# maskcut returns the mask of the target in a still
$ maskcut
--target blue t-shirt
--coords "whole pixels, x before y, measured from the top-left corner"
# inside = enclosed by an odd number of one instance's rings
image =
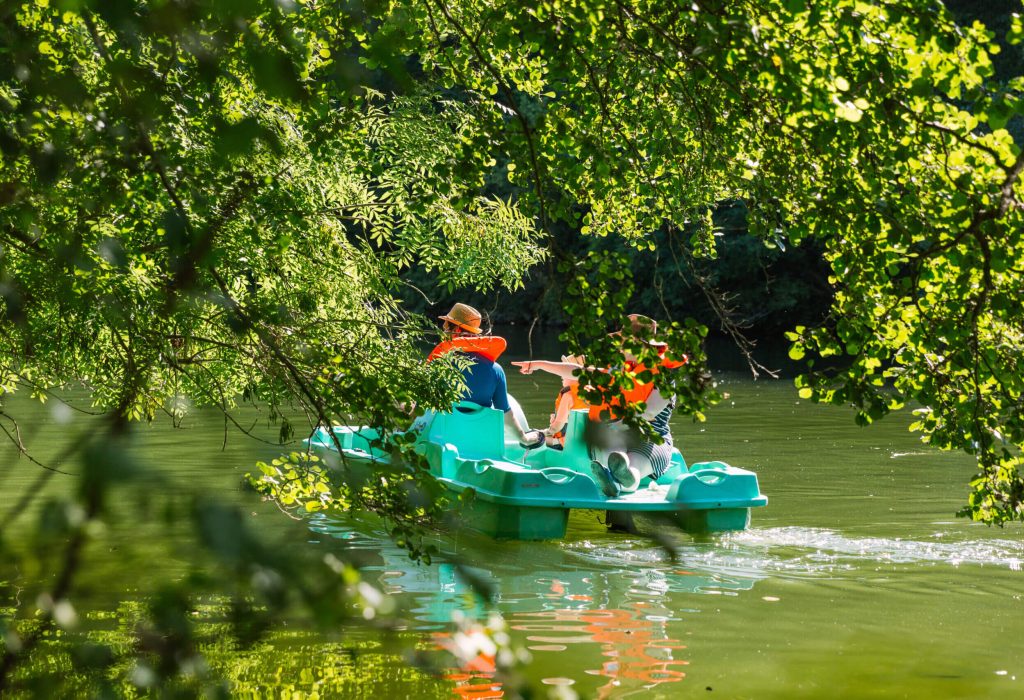
[[[476,353],[468,353],[469,357],[474,360],[474,364],[463,371],[467,391],[463,395],[463,399],[485,407],[493,407],[507,413],[511,409],[507,394],[507,382],[505,374],[500,365]]]

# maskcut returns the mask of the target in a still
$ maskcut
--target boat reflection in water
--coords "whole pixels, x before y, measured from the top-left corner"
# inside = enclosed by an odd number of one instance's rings
[[[572,686],[581,697],[617,697],[635,691],[683,681],[686,675],[685,645],[669,632],[680,629],[680,610],[669,609],[669,593],[726,593],[751,589],[760,575],[746,571],[751,577],[737,576],[735,571],[687,570],[669,561],[651,543],[618,541],[614,547],[576,547],[545,544],[491,543],[485,552],[460,551],[460,560],[489,563],[487,568],[464,566],[471,575],[496,586],[495,605],[504,617],[513,647],[526,648],[530,653],[529,678],[535,683]],[[452,620],[462,617],[486,621],[487,611],[453,563],[418,565],[383,536],[374,537],[341,521],[321,516],[311,524],[316,531],[346,540],[363,551],[372,547],[380,559],[362,568],[365,579],[376,582],[411,612],[417,629],[429,634],[439,649],[451,649],[455,641]],[[501,698],[506,694],[496,672],[496,656],[483,650],[444,674],[454,685],[455,695],[466,698]],[[587,675],[573,678],[566,674],[568,669],[584,669]],[[564,654],[574,657],[566,664]]]

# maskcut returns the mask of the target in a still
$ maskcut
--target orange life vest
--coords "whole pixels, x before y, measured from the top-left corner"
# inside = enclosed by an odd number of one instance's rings
[[[563,395],[567,393],[571,394],[573,403],[570,410],[579,409],[584,409],[589,408],[589,404],[580,397],[578,391],[579,387],[578,382],[575,381],[568,386],[563,386],[556,397],[555,406],[556,413]]]
[[[494,362],[505,350],[508,344],[504,338],[497,336],[465,336],[461,335],[442,342],[435,346],[427,358],[428,362],[448,352],[455,351],[478,354]]]
[[[626,365],[630,374],[634,375],[634,385],[632,389],[625,389],[621,391],[619,396],[612,398],[609,402],[599,405],[592,405],[589,409],[589,419],[593,421],[608,420],[615,420],[621,417],[621,408],[624,403],[646,403],[655,388],[654,382],[642,382],[636,379],[635,376],[647,371],[656,374],[663,370],[675,369],[684,365],[688,362],[688,357],[684,355],[682,361],[671,360],[663,357],[656,367],[650,368],[638,364]]]

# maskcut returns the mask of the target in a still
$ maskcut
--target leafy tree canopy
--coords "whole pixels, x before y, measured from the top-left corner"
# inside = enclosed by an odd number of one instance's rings
[[[752,232],[768,241],[797,243],[811,235],[825,244],[837,295],[826,327],[794,331],[794,358],[809,352],[818,361],[798,383],[805,398],[855,406],[865,424],[913,399],[926,407],[915,427],[934,445],[977,453],[980,469],[965,513],[992,523],[1020,517],[1024,484],[1016,455],[1024,441],[1017,362],[1021,340],[1019,177],[1024,160],[1005,126],[1021,110],[1021,78],[995,82],[990,56],[1000,49],[983,25],[957,26],[940,3],[797,2],[696,3],[687,12],[657,3],[546,3],[526,11],[502,2],[456,5],[428,3],[402,20],[418,23],[416,54],[451,87],[492,95],[490,139],[503,128],[513,177],[526,187],[542,222],[555,217],[581,221],[584,235],[620,235],[641,248],[652,245],[651,230],[697,223],[691,244],[694,255],[715,255],[710,210],[721,199],[742,197],[748,207]],[[622,284],[617,295],[579,293],[569,337],[577,349],[588,350],[600,329],[584,319],[621,310]],[[624,267],[614,262],[606,269],[592,265],[598,285]],[[853,359],[843,371],[828,369],[833,355]],[[1009,41],[1019,41],[1022,22],[1015,18]]]
[[[825,326],[793,329],[793,356],[814,362],[797,385],[805,398],[854,406],[865,424],[913,400],[922,406],[916,428],[932,444],[977,454],[979,469],[965,513],[991,523],[1023,517],[1024,485],[1017,456],[1024,440],[1019,361],[1023,327],[1020,150],[1005,127],[1024,110],[1021,76],[1001,83],[992,77],[993,36],[982,25],[958,26],[938,1],[748,0],[694,3],[558,0],[530,4],[498,0],[357,3],[332,1],[196,0],[132,2],[33,0],[0,9],[0,318],[4,391],[26,384],[41,398],[74,380],[86,383],[120,435],[132,419],[149,419],[181,396],[229,410],[240,400],[280,406],[295,399],[314,423],[354,419],[393,429],[405,419],[399,405],[447,406],[460,388],[456,362],[421,363],[428,324],[396,301],[412,269],[426,270],[450,288],[516,287],[539,261],[567,279],[568,344],[600,365],[614,365],[617,349],[604,334],[620,324],[634,289],[626,254],[598,247],[579,260],[553,231],[566,227],[588,237],[616,237],[638,250],[657,248],[657,232],[689,232],[688,254],[709,257],[717,251],[712,210],[725,199],[745,202],[752,232],[768,245],[793,245],[813,236],[825,249],[837,295]],[[701,326],[684,322],[665,325],[673,349],[694,359],[671,389],[694,416],[713,398],[701,377]],[[431,509],[415,499],[403,505],[370,487],[335,495],[343,506],[364,502],[395,519],[404,538]],[[106,470],[96,467],[84,477],[82,516],[69,525],[68,556],[74,562],[88,521],[102,517]],[[28,644],[5,650],[0,677],[28,650]],[[513,185],[514,198],[496,197],[498,183]],[[1015,17],[1009,39],[1019,41],[1024,27]]]

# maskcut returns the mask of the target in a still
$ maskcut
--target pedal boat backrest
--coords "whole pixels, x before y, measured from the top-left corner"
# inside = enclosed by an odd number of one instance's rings
[[[565,431],[565,442],[562,450],[547,450],[544,455],[546,465],[563,467],[575,469],[584,473],[588,470],[591,459],[589,453],[589,449],[585,441],[585,434],[589,418],[587,409],[575,409],[570,411]]]
[[[460,457],[470,459],[503,459],[505,444],[504,431],[504,416],[502,411],[468,402],[461,402],[454,407],[451,413],[435,413],[422,438],[423,441],[442,446],[450,445],[456,449]]]

